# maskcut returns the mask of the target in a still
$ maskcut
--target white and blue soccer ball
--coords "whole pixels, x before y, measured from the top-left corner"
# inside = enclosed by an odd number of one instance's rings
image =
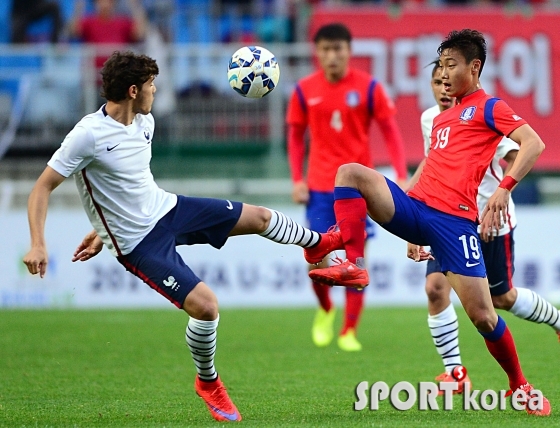
[[[275,57],[269,50],[259,46],[246,46],[236,51],[232,56],[228,66],[228,78],[230,86],[238,93],[244,97],[253,98],[261,98],[268,94],[277,86],[280,75],[280,71],[279,66]]]

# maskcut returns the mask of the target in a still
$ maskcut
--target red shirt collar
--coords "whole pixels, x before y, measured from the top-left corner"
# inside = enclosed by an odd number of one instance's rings
[[[468,95],[460,99],[460,101],[458,98],[456,104],[458,105],[466,103],[470,103],[475,100],[479,98],[483,98],[486,94],[484,90],[480,88]]]

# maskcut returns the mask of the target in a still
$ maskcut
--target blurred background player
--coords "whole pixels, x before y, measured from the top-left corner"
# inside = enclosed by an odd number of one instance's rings
[[[336,175],[335,210],[340,232],[331,232],[324,235],[341,235],[341,239],[330,236],[332,242],[342,242],[349,259],[331,267],[310,271],[309,276],[319,282],[361,288],[368,285],[369,277],[364,261],[364,238],[362,229],[368,214],[388,231],[406,241],[416,243],[416,260],[426,260],[426,251],[420,251],[422,245],[430,245],[447,279],[457,294],[467,314],[485,341],[488,350],[507,375],[511,392],[520,390],[531,397],[535,397],[532,386],[523,375],[513,337],[504,320],[495,311],[489,291],[489,286],[477,228],[478,219],[482,218],[480,233],[491,235],[507,222],[507,211],[511,192],[516,185],[532,168],[545,147],[537,133],[502,100],[488,96],[481,87],[479,77],[486,60],[487,45],[484,36],[476,30],[451,31],[437,49],[442,68],[442,80],[447,96],[457,98],[457,104],[436,116],[432,127],[430,151],[417,184],[406,194],[394,183],[376,171],[355,163],[341,166]],[[502,136],[507,136],[520,145],[520,150],[510,169],[489,198],[482,214],[478,214],[477,191],[486,170],[491,163]],[[526,405],[526,413],[537,416],[549,416],[551,412],[550,402],[542,396],[542,408],[533,409]]]
[[[394,116],[396,112],[393,102],[387,95],[381,83],[365,72],[349,67],[352,34],[343,24],[333,23],[319,28],[314,37],[315,53],[321,69],[299,81],[290,99],[287,115],[288,133],[288,151],[293,187],[292,195],[294,202],[307,205],[306,214],[309,227],[314,231],[325,232],[336,223],[334,211],[334,180],[338,167],[346,163],[355,162],[373,168],[372,149],[369,133],[371,123],[375,119],[383,134],[399,183],[403,184],[407,177],[402,139]],[[313,287],[320,306],[316,314],[312,329],[313,342],[318,346],[326,346],[332,341],[335,312],[330,296],[329,287],[313,282]],[[344,321],[338,341],[339,348],[348,351],[359,351],[362,347],[356,337],[356,330],[364,303],[364,292],[347,288]],[[305,147],[304,136],[308,127],[310,135],[307,175],[304,176]],[[373,223],[368,220],[367,237],[373,236]],[[310,265],[310,271],[317,266]],[[322,266],[329,262],[323,261]]]
[[[508,209],[508,220],[498,231],[496,236],[481,235],[481,248],[485,263],[492,301],[495,308],[509,311],[517,317],[531,321],[550,325],[559,335],[560,325],[560,312],[553,305],[531,290],[524,288],[517,288],[513,286],[514,260],[514,230],[517,225],[514,202],[510,197]],[[453,382],[451,372],[455,366],[462,365],[459,345],[457,316],[450,298],[451,286],[442,272],[438,260],[428,260],[426,276],[426,293],[428,297],[428,324],[435,346],[443,361],[445,372],[435,378],[440,381]],[[498,145],[497,151],[478,189],[477,201],[479,212],[482,212],[490,197],[494,192],[503,178],[504,173],[500,165],[501,158],[507,162],[506,175],[512,165],[519,150],[519,145],[505,136]],[[454,105],[454,99],[447,96],[443,84],[439,60],[435,60],[433,64],[431,86],[437,104],[422,112],[421,123],[425,155],[429,154],[431,133],[434,119],[438,114]],[[406,188],[412,188],[422,172],[425,161],[423,159]],[[414,259],[418,257],[416,245],[408,244],[407,254]],[[455,393],[463,393],[464,383],[471,380],[467,377],[459,382],[459,388]]]

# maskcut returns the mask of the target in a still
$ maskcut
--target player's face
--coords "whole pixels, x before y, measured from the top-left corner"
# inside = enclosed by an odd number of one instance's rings
[[[95,5],[98,14],[102,15],[103,16],[111,15],[112,14],[115,7],[115,3],[114,0],[96,0]]]
[[[431,80],[431,85],[434,97],[439,107],[440,111],[443,111],[453,106],[454,102],[454,99],[448,96],[444,88],[442,77],[442,68],[440,67],[435,71],[434,75]]]
[[[141,89],[138,93],[136,98],[133,103],[134,107],[134,113],[146,114],[150,113],[154,99],[154,95],[156,91],[156,87],[154,82],[155,76],[153,76],[143,84]]]
[[[448,49],[443,51],[440,57],[440,62],[442,66],[442,78],[443,84],[446,94],[450,97],[460,98],[473,92],[478,88],[478,73],[480,65],[480,60],[475,59],[468,63],[463,55],[458,51],[454,49]]]
[[[346,41],[342,40],[333,40],[335,41],[321,39],[316,44],[316,54],[320,64],[328,80],[337,80],[343,77],[346,73],[351,54],[350,44]]]

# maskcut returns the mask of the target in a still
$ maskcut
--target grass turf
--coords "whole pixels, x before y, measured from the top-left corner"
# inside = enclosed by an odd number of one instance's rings
[[[361,381],[373,382],[382,380],[392,385],[401,380],[412,382],[429,381],[442,371],[442,364],[432,344],[426,324],[426,310],[419,308],[369,308],[364,313],[359,335],[365,349],[359,353],[344,353],[334,343],[323,349],[314,348],[310,339],[310,326],[314,313],[313,309],[222,310],[218,339],[217,368],[244,418],[244,424],[254,426],[362,426],[385,427],[420,426],[560,426],[560,388],[556,371],[559,345],[552,330],[548,326],[536,325],[502,313],[514,335],[526,376],[552,401],[553,415],[549,418],[536,418],[517,411],[462,411],[461,397],[455,397],[453,411],[397,411],[384,401],[378,411],[353,411],[354,388]],[[214,426],[215,422],[193,390],[195,371],[184,341],[185,315],[179,311],[136,310],[132,311],[7,311],[0,311],[0,426],[19,427],[88,426],[143,427]],[[507,389],[507,379],[485,348],[483,341],[460,309],[460,344],[464,363],[467,367],[475,389]]]

